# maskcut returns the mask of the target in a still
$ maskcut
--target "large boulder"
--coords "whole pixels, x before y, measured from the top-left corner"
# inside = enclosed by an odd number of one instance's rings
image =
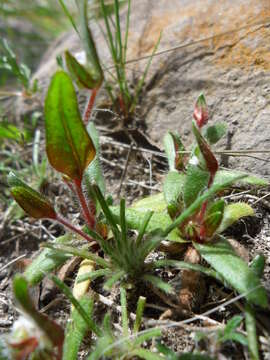
[[[163,135],[169,130],[178,130],[188,144],[191,140],[190,133],[192,114],[195,100],[200,93],[204,93],[209,104],[213,122],[224,121],[228,124],[229,132],[228,138],[218,145],[218,149],[251,150],[270,150],[270,0],[202,0],[137,0],[132,2],[130,25],[128,59],[136,59],[150,54],[154,47],[161,31],[164,32],[157,52],[163,53],[154,58],[146,83],[145,94],[140,104],[140,116],[146,122],[147,133],[155,143],[161,147]],[[36,75],[46,90],[49,77],[56,69],[56,56],[68,48],[75,53],[81,53],[81,48],[76,34],[70,32],[57,41],[45,55],[42,63]],[[269,154],[265,154],[251,154],[239,157],[230,157],[228,165],[270,176],[270,163],[256,158],[269,158]],[[92,25],[99,53],[106,65],[110,65],[110,59],[105,42],[98,26]],[[143,70],[147,59],[128,63],[130,78]],[[126,9],[123,9],[122,20],[124,22]]]

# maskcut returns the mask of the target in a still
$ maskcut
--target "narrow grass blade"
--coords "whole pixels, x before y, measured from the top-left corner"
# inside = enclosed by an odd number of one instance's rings
[[[156,276],[145,274],[147,275],[143,275],[142,278],[143,280],[150,283],[155,287],[159,288],[160,289],[166,293],[172,293],[173,291],[172,286],[162,280]]]
[[[86,273],[82,275],[78,276],[77,281],[75,282],[79,283],[83,282],[87,280],[94,280],[100,277],[107,276],[111,274],[111,270],[109,269],[100,269],[98,270]]]
[[[136,247],[139,247],[142,241],[144,235],[146,231],[146,229],[148,225],[150,220],[154,213],[153,211],[147,211],[139,228],[138,237],[137,235],[136,242]]]
[[[51,279],[57,287],[61,290],[81,316],[84,320],[90,330],[94,332],[97,336],[101,336],[101,331],[99,328],[89,315],[81,305],[79,301],[74,297],[71,291],[67,285],[54,275],[49,276]]]
[[[250,304],[247,303],[245,307],[245,321],[247,334],[248,342],[248,346],[251,360],[259,360],[260,358],[259,353],[257,336],[256,331],[256,320],[254,311]]]
[[[88,251],[84,249],[78,249],[74,247],[70,246],[52,243],[43,243],[42,246],[53,250],[62,254],[70,254],[87,259],[94,261],[94,262],[102,267],[107,268],[109,267],[109,263],[105,260],[99,256]]]
[[[28,282],[32,286],[37,285],[45,276],[66,262],[70,257],[70,255],[63,252],[57,252],[57,254],[51,249],[44,249],[33,261],[25,270],[24,275]],[[68,242],[72,239],[72,235],[68,233],[55,239],[53,244],[64,244]]]
[[[139,331],[141,325],[142,319],[143,314],[146,302],[146,298],[142,296],[140,296],[137,303],[136,316],[133,328],[133,330],[135,333]]]
[[[122,286],[120,289],[120,296],[121,308],[122,322],[123,336],[126,337],[129,335],[129,324],[127,310],[127,306],[126,291]]]
[[[66,3],[62,0],[58,0],[66,16],[69,20],[77,34],[79,35],[79,32],[75,23],[73,17],[65,4]]]
[[[135,92],[130,109],[131,112],[134,111],[136,104],[137,106],[138,98],[144,83],[150,67],[152,62],[153,57],[157,50],[158,46],[159,46],[162,35],[162,31],[159,36],[158,40],[156,43],[150,58],[149,59],[146,66],[143,74],[137,86],[136,87]]]

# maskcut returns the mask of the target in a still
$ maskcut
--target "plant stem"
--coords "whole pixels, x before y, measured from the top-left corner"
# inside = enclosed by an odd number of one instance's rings
[[[83,118],[84,120],[84,124],[87,125],[90,119],[90,118],[93,108],[97,93],[99,88],[94,88],[92,91],[90,96],[89,97],[88,101],[84,114]]]
[[[64,226],[69,229],[73,232],[76,233],[85,239],[89,242],[95,242],[95,240],[90,237],[84,232],[83,231],[72,224],[67,220],[61,216],[57,214],[54,220],[58,222]]]
[[[91,230],[95,228],[95,218],[93,215],[90,211],[88,206],[84,195],[82,189],[82,182],[80,181],[74,180],[74,183],[77,196],[79,200],[84,218]]]

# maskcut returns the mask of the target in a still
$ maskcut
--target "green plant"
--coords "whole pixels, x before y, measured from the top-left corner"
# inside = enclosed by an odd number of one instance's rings
[[[98,55],[93,37],[90,29],[88,25],[87,6],[87,0],[76,1],[79,14],[79,28],[76,24],[72,15],[67,8],[63,0],[59,0],[64,11],[81,40],[86,55],[87,61],[85,66],[79,63],[73,55],[66,51],[65,56],[67,68],[79,87],[92,90],[85,113],[85,122],[87,123],[93,106],[96,95],[103,82],[105,73],[105,88],[113,104],[119,113],[126,118],[134,112],[140,94],[152,60],[151,56],[141,77],[135,87],[134,91],[131,91],[126,72],[127,49],[128,43],[129,22],[131,7],[131,0],[127,1],[128,10],[127,8],[126,22],[124,32],[121,27],[120,16],[120,0],[114,0],[113,5],[106,5],[103,0],[100,3],[100,10],[105,23],[105,32],[102,31],[110,52],[113,64],[113,71],[108,69],[102,69],[102,62]],[[160,41],[160,36],[153,51],[153,56],[156,51]]]
[[[38,83],[36,79],[31,84],[31,71],[27,65],[22,63],[18,63],[16,56],[10,47],[5,39],[2,40],[0,40],[0,47],[2,54],[0,57],[0,69],[4,69],[10,71],[18,81],[23,88],[23,96],[29,96],[35,93],[38,89]]]
[[[204,97],[201,95],[196,103],[194,114],[195,122],[193,122],[192,127],[196,142],[192,149],[189,158],[185,157],[186,151],[178,134],[170,133],[165,136],[164,143],[169,165],[169,172],[164,180],[163,193],[139,201],[126,211],[127,224],[134,229],[138,229],[147,211],[153,209],[154,213],[145,232],[163,228],[163,236],[172,241],[182,243],[180,249],[187,249],[185,259],[196,271],[196,266],[202,257],[208,263],[225,282],[241,293],[245,293],[247,298],[251,303],[266,307],[267,301],[265,291],[261,285],[258,277],[236,253],[231,245],[221,233],[241,217],[253,215],[253,211],[250,206],[244,203],[238,203],[226,204],[221,197],[222,191],[234,183],[244,182],[250,184],[266,185],[267,182],[237,171],[225,170],[219,170],[217,159],[209,146],[215,143],[224,135],[226,128],[222,123],[203,129],[208,121],[208,111]],[[160,260],[159,264],[176,266],[178,261],[166,260]],[[190,254],[198,254],[195,265],[189,258],[189,248],[195,249]],[[112,209],[117,219],[119,215],[119,208],[116,207]],[[185,274],[191,279],[194,273],[192,271]],[[190,304],[180,304],[185,306]]]
[[[186,151],[179,136],[171,133],[165,137],[165,146],[169,161],[170,170],[165,179],[163,193],[135,203],[132,208],[126,209],[124,200],[120,200],[120,207],[113,207],[105,195],[105,188],[99,161],[99,147],[98,136],[93,124],[89,123],[86,128],[79,112],[75,90],[71,78],[63,71],[58,71],[52,79],[45,102],[46,149],[50,165],[63,175],[63,179],[78,201],[86,225],[79,227],[68,221],[57,211],[51,201],[12,174],[8,177],[12,195],[22,208],[34,218],[55,220],[72,232],[44,245],[47,249],[29,266],[24,274],[30,285],[36,284],[47,274],[65,262],[72,255],[91,261],[96,267],[78,277],[75,284],[89,282],[99,277],[105,277],[104,285],[108,290],[113,286],[134,286],[143,281],[166,292],[172,291],[172,286],[154,274],[155,269],[168,266],[184,269],[182,281],[190,280],[195,273],[203,273],[214,278],[237,291],[245,296],[249,306],[258,305],[265,308],[267,304],[266,293],[260,282],[261,270],[260,261],[249,267],[235,252],[232,246],[220,233],[241,217],[253,214],[253,210],[247,204],[239,203],[227,205],[221,197],[223,191],[236,182],[242,182],[263,184],[263,180],[239,172],[219,170],[218,163],[210,147],[210,143],[215,143],[225,132],[225,125],[216,125],[203,129],[208,119],[206,104],[202,95],[196,103],[194,116],[196,121],[192,126],[196,142],[193,147],[189,159],[184,155]],[[100,343],[115,341],[108,334],[108,326],[103,329],[96,326],[92,318],[92,305],[86,301],[90,315],[78,305],[87,293],[88,285],[76,300],[67,286],[53,277],[52,278],[68,297],[86,323],[88,328],[101,338]],[[190,249],[198,255],[197,260],[192,262],[187,255],[184,261],[166,259],[158,260],[147,259],[149,254],[160,247],[165,239],[181,244],[182,249],[187,249],[186,254],[190,253]],[[247,317],[250,331],[249,335],[253,340],[253,351],[256,351],[251,317]],[[211,267],[204,267],[199,263],[202,257]],[[137,350],[137,355],[143,357],[144,349]],[[98,254],[93,251],[94,247],[103,250]],[[139,232],[136,236],[129,229],[135,229]],[[87,329],[83,326],[81,338]],[[125,297],[122,289],[122,305]],[[181,302],[183,308],[189,304]]]

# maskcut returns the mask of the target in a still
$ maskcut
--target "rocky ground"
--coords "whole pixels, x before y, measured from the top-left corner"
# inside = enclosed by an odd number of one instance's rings
[[[163,176],[167,168],[163,153],[162,138],[168,130],[177,130],[182,136],[185,144],[189,145],[191,138],[191,117],[195,100],[202,91],[205,95],[211,111],[211,122],[225,121],[228,126],[228,137],[215,149],[232,151],[228,156],[222,155],[223,166],[255,173],[270,180],[270,48],[269,44],[270,30],[270,5],[268,0],[206,1],[166,0],[137,0],[131,14],[128,59],[134,60],[128,64],[130,82],[134,82],[143,70],[146,62],[143,58],[152,51],[161,31],[163,32],[157,55],[154,59],[134,118],[124,132],[116,114],[110,115],[102,110],[104,96],[102,92],[96,104],[95,120],[101,134],[102,148],[102,161],[107,181],[108,190],[117,199],[120,193],[131,201],[161,189]],[[3,203],[1,210],[0,266],[0,330],[5,331],[10,327],[16,313],[11,298],[10,285],[12,276],[18,268],[9,263],[13,260],[30,258],[38,249],[40,243],[53,236],[58,236],[62,229],[47,222],[35,222],[23,219],[12,223],[6,219],[6,208]],[[248,249],[250,257],[260,252],[266,256],[265,285],[270,289],[270,201],[269,188],[259,189],[236,189],[229,195],[253,205],[256,211],[256,218],[244,220],[228,233]],[[75,34],[69,32],[53,43],[46,53],[34,77],[38,79],[42,90],[39,100],[29,105],[18,101],[17,122],[21,115],[40,108],[50,77],[56,69],[56,56],[67,49],[75,53],[82,51]],[[170,330],[164,333],[164,340],[176,350],[188,351],[199,345],[194,342],[193,336],[195,327],[209,328],[209,319],[205,318],[193,326]],[[64,322],[68,312],[67,302],[46,283],[37,296],[41,307],[48,306],[45,310],[51,315]],[[65,206],[67,192],[58,179],[49,175],[45,191],[54,197],[70,219],[78,215],[78,211]],[[216,284],[209,283],[209,294],[199,312],[202,312],[230,297],[230,293],[217,288]],[[239,311],[235,305],[221,309],[211,317],[213,326],[217,326]],[[239,346],[231,345],[223,349],[223,359],[243,359],[248,357]],[[104,63],[110,65],[110,60],[103,38],[98,27],[94,25],[93,29],[97,40],[99,51]],[[20,151],[26,162],[31,163],[31,150],[16,148],[14,152]],[[269,350],[262,341],[264,359],[269,359]],[[158,319],[159,313],[149,310],[147,316]],[[131,137],[136,145],[128,157]],[[152,302],[164,306],[160,299],[153,297]],[[80,93],[80,104],[84,104],[85,95]],[[44,144],[42,134],[41,149]],[[123,20],[126,13],[123,8]],[[240,191],[246,193],[236,195]]]

